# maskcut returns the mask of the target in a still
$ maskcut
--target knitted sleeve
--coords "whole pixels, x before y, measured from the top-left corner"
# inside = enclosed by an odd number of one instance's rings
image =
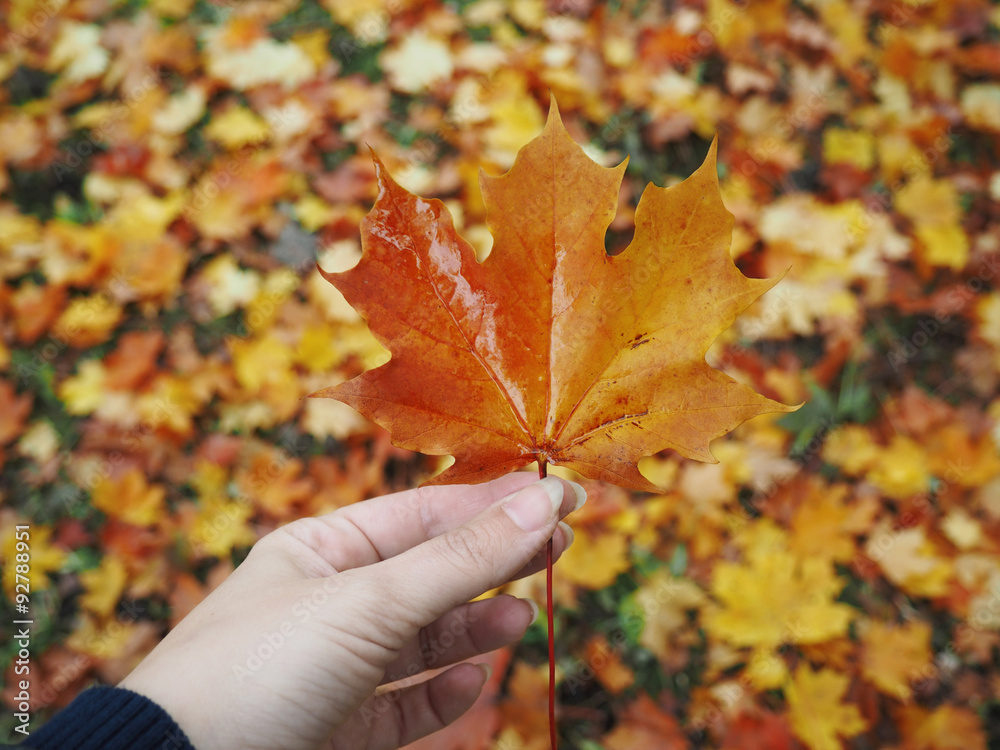
[[[93,687],[83,691],[67,706],[36,731],[31,732],[25,743],[17,747],[21,750],[126,750],[196,750],[182,730],[164,709],[146,697],[124,688],[108,687]]]

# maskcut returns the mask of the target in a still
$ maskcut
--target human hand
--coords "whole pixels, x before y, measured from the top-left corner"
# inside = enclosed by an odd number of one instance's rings
[[[572,542],[572,530],[558,520],[582,504],[585,495],[580,485],[551,477],[537,482],[527,473],[515,473],[482,485],[424,487],[366,501],[320,517],[297,520],[263,537],[233,574],[178,624],[120,685],[154,700],[174,718],[198,750],[300,750],[395,749],[452,723],[474,703],[489,673],[475,664],[458,664],[428,680],[376,700],[376,687],[434,668],[450,665],[500,647],[521,637],[536,615],[535,605],[507,595],[470,603],[470,598],[544,567],[543,545],[552,537],[555,558]]]

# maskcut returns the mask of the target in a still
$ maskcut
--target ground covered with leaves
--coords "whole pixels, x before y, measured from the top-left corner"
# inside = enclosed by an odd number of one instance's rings
[[[316,267],[341,272],[359,259],[359,222],[376,198],[371,146],[405,188],[445,200],[480,258],[491,250],[477,170],[500,174],[541,127],[551,91],[571,134],[604,166],[630,158],[607,251],[625,248],[642,186],[675,184],[700,166],[717,132],[722,199],[736,218],[731,254],[748,277],[786,276],[713,345],[709,363],[779,402],[807,404],[795,414],[759,416],[712,446],[718,465],[665,454],[645,459],[641,469],[664,493],[636,493],[589,482],[590,502],[572,518],[577,541],[556,568],[560,732],[567,746],[585,750],[686,747],[940,750],[1000,747],[1000,296],[1000,9],[983,0],[800,0],[655,2],[568,0],[209,2],[205,0],[4,0],[0,8],[0,498],[2,735],[13,727],[16,524],[32,524],[33,700],[36,725],[94,681],[115,683],[240,561],[256,538],[284,522],[415,485],[440,469],[444,461],[394,448],[386,433],[337,401],[302,397],[385,362],[388,354]],[[544,620],[514,649],[496,653],[486,694],[469,719],[421,747],[506,750],[547,748]],[[506,590],[541,601],[545,582],[534,576]]]

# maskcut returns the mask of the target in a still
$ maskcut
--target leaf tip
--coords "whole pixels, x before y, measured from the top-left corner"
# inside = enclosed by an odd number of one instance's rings
[[[560,113],[557,100],[553,92],[551,90],[549,91],[550,97],[548,118],[554,117],[558,119],[562,119]]]
[[[718,181],[718,169],[717,165],[718,151],[718,133],[716,133],[710,145],[701,169],[707,169],[716,181]]]
[[[544,131],[560,131],[566,135],[566,137],[571,138],[563,123],[557,101],[554,94],[550,91],[550,102],[549,109],[544,128]]]

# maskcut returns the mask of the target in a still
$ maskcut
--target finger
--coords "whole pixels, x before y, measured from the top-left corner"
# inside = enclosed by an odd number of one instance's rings
[[[413,686],[381,694],[369,699],[337,733],[330,746],[336,750],[362,748],[366,750],[395,750],[439,730],[452,723],[470,708],[478,697],[489,675],[486,667],[472,664],[460,664],[428,680]]]
[[[552,537],[553,543],[553,562],[558,561],[563,553],[573,543],[574,535],[571,527],[566,522],[560,522]],[[544,547],[531,558],[530,562],[513,575],[507,582],[527,577],[545,569],[547,565],[547,555]]]
[[[535,603],[507,595],[501,595],[494,598],[460,605],[421,630],[418,637],[405,646],[399,657],[386,668],[383,684],[411,677],[424,671],[454,664],[499,648],[521,638],[539,613]]]
[[[293,537],[320,556],[333,570],[325,573],[370,565],[392,557],[466,523],[491,505],[537,480],[530,473],[518,472],[481,485],[456,485],[423,487],[373,499],[346,507],[322,516],[295,521],[277,530]],[[557,480],[565,484],[568,512],[582,504],[586,494],[580,485],[566,480]]]
[[[534,483],[492,506],[468,523],[438,536],[395,557],[359,571],[357,595],[373,609],[395,613],[394,617],[381,619],[374,624],[386,647],[393,650],[401,649],[423,627],[457,606],[507,581],[525,567],[555,531],[557,520],[575,507],[575,499],[567,509],[563,493],[565,483],[551,477]]]

